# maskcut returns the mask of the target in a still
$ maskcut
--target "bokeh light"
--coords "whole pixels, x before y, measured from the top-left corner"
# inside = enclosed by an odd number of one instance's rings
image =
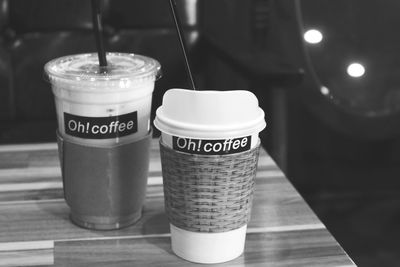
[[[304,34],[304,40],[308,43],[312,44],[316,44],[320,43],[323,39],[323,37],[322,33],[318,30],[314,29],[309,29],[311,30],[307,30]]]
[[[365,68],[362,64],[358,63],[352,63],[348,65],[347,70],[347,74],[352,77],[359,78],[357,77],[362,77],[365,73]]]

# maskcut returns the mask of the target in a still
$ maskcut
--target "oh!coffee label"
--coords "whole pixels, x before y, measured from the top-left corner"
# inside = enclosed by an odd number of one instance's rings
[[[175,150],[192,154],[211,155],[215,155],[232,154],[236,153],[243,152],[250,149],[251,143],[251,136],[229,139],[210,140],[200,139],[184,138],[173,136],[172,139],[172,145],[174,150]]]
[[[64,112],[64,122],[65,132],[70,135],[77,137],[89,139],[104,139],[120,137],[129,135],[137,132],[138,128],[137,123],[137,111],[135,111],[130,113],[117,116],[101,117],[87,117],[75,115]]]

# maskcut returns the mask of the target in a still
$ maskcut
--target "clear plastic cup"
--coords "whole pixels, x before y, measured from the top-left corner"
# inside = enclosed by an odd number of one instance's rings
[[[170,223],[172,251],[179,256],[191,262],[206,263],[218,263],[231,260],[241,255],[244,249],[247,224],[250,214],[260,142],[258,135],[266,126],[263,112],[255,95],[248,91],[241,90],[233,91],[196,91],[180,89],[171,89],[164,94],[162,106],[157,109],[154,125],[162,132],[160,143],[166,210]]]
[[[150,114],[154,84],[160,73],[160,64],[154,59],[140,55],[121,53],[107,53],[108,67],[99,67],[97,53],[66,56],[55,59],[45,65],[45,71],[51,84],[55,99],[58,124],[58,131],[57,135],[65,199],[71,210],[70,218],[76,224],[85,228],[100,230],[118,229],[132,224],[141,218],[147,183],[151,137]]]

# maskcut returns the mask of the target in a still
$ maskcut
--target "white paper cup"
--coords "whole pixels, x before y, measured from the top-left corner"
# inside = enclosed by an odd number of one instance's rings
[[[164,173],[174,169],[166,155],[172,155],[176,151],[182,159],[189,158],[199,158],[203,156],[214,161],[224,161],[224,156],[234,155],[253,151],[259,144],[258,133],[265,128],[264,112],[259,108],[257,98],[251,92],[242,90],[234,91],[195,91],[180,89],[171,89],[164,94],[162,106],[157,109],[156,117],[154,124],[162,133],[161,143],[164,183],[164,191],[166,195],[166,204],[167,214],[170,207],[168,203],[170,195],[166,179],[174,177],[174,175]],[[179,222],[170,223],[172,248],[175,254],[191,262],[206,263],[217,263],[229,261],[241,255],[244,249],[247,224],[243,224],[231,229],[213,232],[209,230],[204,231],[194,230],[185,226],[178,227]],[[251,166],[254,170],[257,166]]]
[[[51,83],[55,99],[59,133],[67,140],[81,144],[105,147],[137,140],[148,134],[150,130],[150,118],[152,94],[155,81],[159,76],[160,64],[152,58],[133,54],[119,53],[107,53],[108,67],[99,68],[97,53],[66,56],[53,60],[45,65],[45,71]]]

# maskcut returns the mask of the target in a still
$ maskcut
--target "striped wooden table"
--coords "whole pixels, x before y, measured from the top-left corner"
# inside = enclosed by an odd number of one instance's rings
[[[170,246],[169,226],[164,212],[161,169],[158,144],[155,139],[152,146],[149,181],[143,217],[137,224],[121,230],[113,231],[91,231],[80,228],[72,224],[68,218],[69,211],[63,199],[61,176],[58,159],[56,144],[8,145],[0,146],[0,266],[44,266],[48,265],[63,266],[189,266],[194,265],[179,258],[172,253]],[[260,156],[252,216],[248,229],[245,252],[242,256],[220,266],[356,266],[307,205],[266,152],[262,151]]]

